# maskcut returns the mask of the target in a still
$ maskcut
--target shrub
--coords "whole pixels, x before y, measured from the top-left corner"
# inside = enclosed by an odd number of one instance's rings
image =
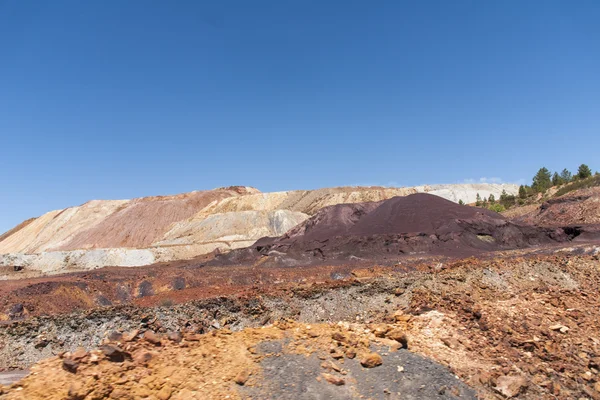
[[[491,204],[489,207],[490,210],[497,212],[502,212],[506,210],[504,206],[502,204],[494,203],[496,204]]]

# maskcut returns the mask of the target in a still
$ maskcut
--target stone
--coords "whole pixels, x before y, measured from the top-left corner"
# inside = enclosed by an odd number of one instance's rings
[[[366,355],[360,360],[361,365],[366,368],[373,368],[378,366],[382,364],[383,360],[381,356],[377,353],[370,353]]]
[[[408,339],[405,333],[400,329],[397,328],[387,332],[386,336],[390,339],[394,340],[400,343],[405,349],[408,348]]]
[[[120,332],[116,331],[112,331],[107,335],[108,340],[113,341],[115,342],[120,341],[123,339],[123,334]]]
[[[334,332],[332,335],[332,339],[337,341],[340,342],[346,342],[347,340],[346,336],[341,333],[337,332]]]
[[[75,361],[71,359],[67,358],[63,360],[63,364],[62,365],[65,370],[71,373],[76,373],[79,364]]]
[[[167,337],[170,340],[177,343],[181,342],[182,338],[182,334],[179,332],[170,332]]]
[[[129,354],[125,352],[117,346],[108,344],[109,345],[104,345],[99,348],[102,352],[110,361],[117,362],[123,362],[126,358],[130,358]]]
[[[134,341],[139,333],[139,330],[135,329],[137,330],[134,330],[122,335],[122,340],[126,342],[129,342]]]
[[[512,398],[518,395],[524,391],[527,387],[528,383],[527,379],[523,376],[517,375],[504,375],[497,378],[495,390],[504,396],[508,398]]]
[[[150,330],[149,330],[144,333],[143,338],[150,343],[154,344],[155,345],[160,346],[161,343],[160,336],[158,335],[154,332]]]
[[[345,356],[349,359],[354,359],[356,356],[356,351],[353,349],[348,349],[345,354]]]
[[[88,354],[86,350],[84,348],[80,347],[79,347],[72,353],[70,357],[72,360],[79,361],[85,358]]]
[[[334,376],[334,375],[327,373],[322,373],[321,375],[325,380],[331,384],[338,386],[344,385],[345,384],[345,380],[343,378]]]
[[[375,336],[381,338],[385,337],[386,333],[390,330],[390,327],[388,325],[384,324],[379,324],[373,327],[373,332]]]
[[[239,372],[234,379],[234,382],[239,385],[245,385],[245,384],[248,380],[250,376],[250,372],[248,370],[244,370],[240,372]]]
[[[344,355],[341,351],[337,350],[335,350],[335,351],[331,353],[331,357],[335,359],[340,359],[344,357]]]

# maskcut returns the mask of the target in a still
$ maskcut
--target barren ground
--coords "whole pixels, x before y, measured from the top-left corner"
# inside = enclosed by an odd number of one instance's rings
[[[393,390],[404,391],[404,398],[432,398],[470,392],[466,386],[437,385],[451,376],[442,370],[430,380],[411,388],[405,374],[395,378],[384,365],[406,368],[406,361],[429,368],[405,357],[410,352],[447,368],[483,398],[502,398],[514,395],[522,399],[600,398],[600,333],[598,288],[600,265],[597,246],[581,246],[559,250],[494,253],[483,259],[441,260],[416,260],[411,264],[384,267],[346,266],[275,269],[256,266],[227,269],[173,265],[162,269],[100,270],[98,275],[82,274],[29,281],[11,281],[11,290],[3,286],[4,307],[11,306],[20,297],[35,300],[32,311],[8,315],[14,319],[0,328],[0,368],[19,371],[40,360],[55,356],[33,367],[34,375],[3,389],[5,398],[42,398],[41,383],[53,381],[64,390],[81,390],[89,395],[110,388],[113,398],[157,398],[168,382],[162,371],[177,362],[177,371],[193,371],[198,398],[237,398],[267,398],[263,389],[279,390],[280,398],[310,398],[310,392],[327,393],[330,398],[387,398]],[[356,348],[358,353],[377,352],[383,356],[383,365],[363,371],[359,360],[327,356],[338,347],[344,353],[352,346],[331,336],[337,331],[344,335],[357,335],[370,342]],[[84,299],[109,292],[117,280],[132,286],[137,295],[103,308],[91,303],[86,311]],[[128,354],[121,362],[114,362],[102,351],[87,353],[118,333],[138,330],[137,338],[117,345]],[[281,344],[280,356],[255,355],[247,348],[250,337],[254,346],[276,340]],[[63,364],[79,346],[87,351],[75,373],[64,370]],[[370,371],[378,371],[379,378],[396,386],[384,387],[374,382],[369,388],[358,387]],[[191,387],[169,383],[171,398],[190,398]],[[398,345],[388,337],[390,332],[405,333],[409,348],[393,354]],[[247,386],[234,383],[239,362],[252,373]],[[295,370],[309,371],[304,380],[294,382],[277,372]],[[147,365],[135,361],[135,354],[149,346],[153,357]],[[160,347],[142,338],[146,331],[162,335]],[[346,375],[320,363],[343,360]],[[213,361],[207,349],[217,345],[218,338],[225,340]],[[187,285],[179,291],[173,287],[173,280],[183,274]],[[184,340],[177,345],[166,338],[172,332],[181,332]],[[331,383],[320,374],[325,373],[346,381],[342,386]],[[129,390],[136,380],[146,392],[136,395]],[[215,285],[227,275],[233,279],[228,285]],[[236,348],[247,356],[226,357]],[[18,292],[32,288],[49,287],[39,292]],[[423,386],[431,392],[414,392]],[[152,290],[142,294],[140,287]],[[320,333],[312,337],[310,329]],[[198,352],[207,355],[199,360]]]

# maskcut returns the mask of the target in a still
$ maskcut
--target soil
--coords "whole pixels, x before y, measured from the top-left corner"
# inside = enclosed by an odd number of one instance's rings
[[[81,349],[52,358],[34,366],[29,376],[6,389],[0,399],[74,399],[78,398],[163,399],[237,399],[241,398],[318,399],[348,399],[369,397],[374,399],[403,398],[475,399],[475,392],[457,379],[447,369],[432,361],[405,351],[399,351],[400,343],[383,335],[376,337],[364,325],[324,324],[309,325],[286,321],[260,329],[248,329],[238,332],[223,330],[204,335],[186,331],[181,334],[162,335],[148,332],[142,334],[130,333],[115,336],[113,341],[107,340],[98,350],[88,351]],[[379,357],[382,364],[364,367],[367,357]],[[396,329],[395,325],[389,325],[389,329]]]
[[[535,246],[567,243],[580,236],[578,240],[594,240],[600,237],[600,227],[591,225],[574,229],[569,226],[547,228],[515,223],[490,210],[460,205],[433,195],[421,193],[374,203],[343,204],[322,209],[314,216],[279,238],[263,238],[249,248],[236,250],[216,257],[209,265],[221,265],[254,263],[265,257],[267,265],[284,265],[291,266],[325,264],[337,261],[351,262],[355,260],[368,260],[384,263],[421,254],[451,257],[463,257],[493,251],[525,248]]]
[[[317,358],[322,350],[331,351],[331,336],[326,343],[308,333],[311,328],[321,332],[333,329],[363,335],[383,359],[383,365],[374,369],[379,380],[370,384],[377,393],[361,392],[360,382],[373,374],[361,375],[348,363],[346,384],[337,387],[335,378],[346,379],[341,373],[328,371],[326,393],[338,393],[337,398],[349,398],[347,390],[350,385],[366,397],[379,398],[397,389],[406,390],[415,398],[437,398],[428,390],[453,394],[452,386],[436,384],[451,377],[440,372],[433,375],[436,383],[423,382],[427,395],[407,390],[408,381],[392,382],[399,377],[383,367],[393,362],[407,370],[403,351],[389,358],[391,351],[377,346],[394,344],[384,341],[393,337],[400,343],[404,334],[411,356],[421,355],[449,369],[483,398],[498,399],[517,389],[515,396],[522,399],[599,398],[600,328],[598,323],[600,268],[600,247],[589,246],[572,248],[545,255],[518,253],[485,259],[470,258],[442,263],[431,262],[413,266],[411,272],[385,267],[352,269],[348,278],[320,283],[285,282],[238,294],[188,302],[182,304],[145,307],[129,305],[15,321],[0,328],[0,356],[5,368],[22,369],[41,359],[60,355],[63,351],[75,352],[80,346],[88,350],[99,346],[117,331],[126,332],[137,330],[142,337],[148,330],[164,336],[177,331],[203,341],[203,346],[187,348],[180,345],[148,346],[156,354],[156,367],[150,368],[106,360],[84,366],[75,375],[61,368],[66,356],[51,359],[33,367],[34,375],[5,389],[7,398],[19,398],[27,390],[41,390],[42,383],[55,379],[63,391],[75,382],[98,391],[104,381],[113,388],[134,388],[130,379],[150,373],[157,385],[148,387],[154,397],[169,382],[160,370],[176,363],[178,369],[194,368],[194,384],[205,384],[197,396],[222,394],[270,398],[259,390],[283,390],[281,397],[293,398],[302,387],[308,393],[318,389],[313,353]],[[245,364],[242,356],[230,357],[229,352],[246,346],[245,339],[259,335],[259,342],[276,340],[293,346],[269,361],[258,352],[251,364]],[[211,348],[213,341],[225,337],[227,341],[216,354],[215,365],[198,353]],[[251,368],[248,390],[233,382],[244,368]],[[179,387],[172,390],[172,395],[189,396],[191,388]],[[282,373],[295,367],[304,372],[293,378]],[[468,387],[458,386],[465,396],[469,397]],[[93,373],[99,369],[103,378],[95,379]],[[321,362],[339,360],[332,356]],[[185,379],[192,372],[180,372]],[[136,344],[128,352],[134,356]],[[437,371],[435,364],[426,364]]]

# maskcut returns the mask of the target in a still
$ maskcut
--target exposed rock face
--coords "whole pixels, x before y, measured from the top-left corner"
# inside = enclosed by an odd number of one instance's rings
[[[38,218],[26,221],[0,237],[0,266],[20,266],[43,273],[56,273],[68,270],[83,270],[109,266],[141,266],[157,262],[191,258],[217,250],[223,251],[250,246],[258,239],[267,236],[280,236],[324,207],[338,204],[372,202],[422,192],[430,192],[452,200],[474,201],[477,192],[483,197],[493,193],[497,196],[504,190],[514,194],[517,190],[516,185],[465,184],[457,185],[420,186],[410,188],[346,187],[266,193],[247,187],[233,187],[168,196],[151,197],[129,200],[91,201],[80,206],[50,212]]]
[[[582,224],[595,224],[600,223],[600,187],[593,187],[595,188],[584,189],[571,192],[561,197],[550,199],[517,219],[523,222],[547,226]]]

